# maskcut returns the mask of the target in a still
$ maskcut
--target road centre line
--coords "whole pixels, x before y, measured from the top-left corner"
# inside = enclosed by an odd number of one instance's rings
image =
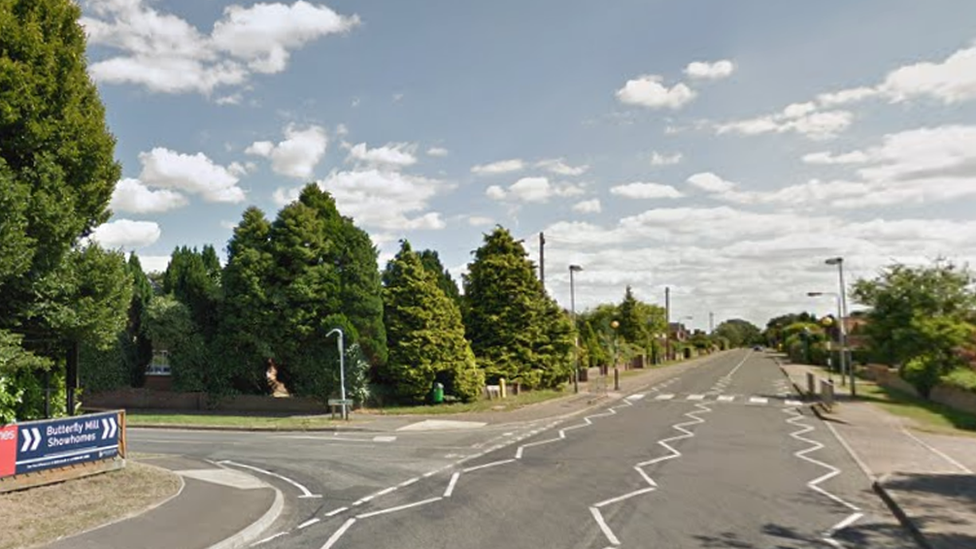
[[[326,513],[325,514],[324,516],[330,518],[343,512],[348,510],[349,508],[348,506],[344,506],[333,510]]]
[[[414,477],[398,484],[398,486],[402,487],[406,487],[411,485],[419,481],[421,479],[418,477]]]
[[[312,518],[298,525],[296,528],[300,530],[317,523],[322,519],[316,518]]]
[[[399,486],[392,486],[385,489],[381,490],[375,494],[375,497],[379,497],[393,492],[399,489]]]
[[[255,547],[271,541],[278,538],[283,536],[288,535],[288,532],[280,532],[278,533],[258,541],[250,545],[250,547]]]
[[[440,496],[435,497],[390,508],[375,511],[359,515],[355,518],[364,519],[380,515],[394,512],[424,505],[442,500],[444,498]]]
[[[748,359],[751,356],[752,352],[750,349],[745,356],[739,363],[736,367],[734,367],[732,371],[724,377],[729,381]]]
[[[223,465],[230,465],[255,471],[284,481],[299,489],[303,494],[298,498],[320,498],[323,496],[319,494],[312,494],[306,487],[291,479],[279,474],[248,465],[239,463],[229,460],[223,460],[217,463]]]

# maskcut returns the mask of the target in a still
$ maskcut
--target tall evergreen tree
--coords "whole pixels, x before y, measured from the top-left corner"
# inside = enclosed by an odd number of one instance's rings
[[[434,275],[438,286],[444,293],[448,297],[459,306],[461,305],[461,295],[457,284],[448,270],[443,265],[437,252],[432,250],[421,250],[418,254],[422,264],[426,269]]]
[[[143,270],[138,256],[133,252],[128,259],[128,271],[133,283],[133,292],[128,311],[128,320],[125,333],[127,344],[125,350],[125,357],[128,373],[128,382],[135,387],[140,387],[144,384],[145,376],[145,371],[152,359],[152,342],[144,325],[143,320],[146,310],[153,297],[153,290],[150,282]]]
[[[419,254],[413,252],[408,242],[403,240],[399,253],[386,267],[383,276],[389,358],[386,369],[386,380],[392,384],[401,399],[421,403],[431,389],[435,380],[444,383],[446,391],[464,400],[473,400],[479,395],[484,382],[484,374],[477,366],[469,344],[464,336],[464,329],[459,308],[439,287],[436,275],[424,267]]]
[[[222,275],[224,297],[222,304],[216,347],[218,351],[216,359],[221,362],[222,370],[237,389],[246,392],[264,392],[268,390],[265,374],[268,360],[274,358],[275,339],[273,334],[276,330],[270,283],[274,262],[270,249],[271,225],[261,210],[251,206],[244,213],[241,221],[237,226],[228,245],[228,260]]]
[[[205,246],[203,252],[183,246],[175,249],[164,275],[164,292],[173,295],[190,309],[192,318],[207,342],[213,339],[216,333],[218,318],[217,314],[220,299],[219,274],[215,275],[213,265],[208,265],[207,249],[212,256],[212,261],[216,261],[216,256],[211,246]],[[216,267],[219,273],[219,260]]]
[[[628,285],[626,288],[625,295],[618,308],[619,314],[619,334],[624,340],[633,345],[644,346],[647,341],[647,326],[641,316],[639,308],[640,303],[633,295],[632,288]]]
[[[475,251],[475,257],[464,280],[465,294],[466,333],[480,365],[485,369],[488,380],[494,380],[503,377],[510,380],[520,380],[529,387],[555,387],[572,373],[572,326],[568,317],[545,292],[543,285],[535,276],[534,267],[521,243],[516,241],[506,229],[497,226],[485,239],[484,244]]]

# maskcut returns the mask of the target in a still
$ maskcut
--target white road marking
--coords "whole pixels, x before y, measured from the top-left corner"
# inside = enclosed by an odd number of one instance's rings
[[[263,544],[283,536],[288,535],[288,532],[281,532],[271,536],[258,541],[249,546],[251,547],[255,547]]]
[[[346,506],[332,510],[324,515],[326,517],[332,517],[341,513],[348,510],[350,508]]]
[[[400,483],[399,486],[402,487],[406,487],[419,481],[419,477],[416,477],[409,479],[406,481]]]
[[[391,486],[376,493],[375,496],[378,497],[391,493],[399,489],[399,486]]]
[[[304,486],[297,482],[282,475],[255,467],[249,465],[243,464],[228,460],[225,460],[218,462],[222,465],[230,465],[247,469],[280,479],[298,488],[302,493],[301,498],[321,498],[321,494],[313,494]]]
[[[822,539],[829,544],[839,549],[843,549],[843,545],[833,538],[836,533],[843,529],[848,527],[864,516],[860,509],[855,505],[823,489],[818,485],[841,474],[841,470],[833,466],[810,457],[806,454],[818,451],[824,448],[824,444],[802,436],[816,429],[812,426],[797,422],[804,420],[804,416],[794,408],[788,408],[783,411],[794,416],[786,421],[800,429],[790,434],[792,438],[811,445],[805,449],[794,453],[794,456],[829,470],[829,472],[807,483],[807,487],[850,509],[853,513],[840,522],[829,529],[825,532]]]
[[[397,440],[397,436],[380,435],[378,436],[373,437],[373,441],[376,442],[393,442]]]
[[[688,396],[687,396],[686,400],[691,401],[701,401],[705,399],[705,395],[703,394],[692,394]]]
[[[613,498],[603,501],[592,506],[598,508],[615,503],[629,499],[636,496],[655,491],[657,487],[650,487],[638,490]]]
[[[626,400],[633,400],[631,401],[640,400],[644,398],[645,398],[646,394],[634,394],[627,397],[626,396]]]
[[[768,404],[769,399],[764,397],[751,397],[749,398],[749,402],[750,404],[754,404],[763,405]]]
[[[356,522],[357,518],[350,518],[328,539],[321,549],[331,549],[333,546],[350,527]]]
[[[364,519],[384,514],[395,512],[406,509],[420,506],[442,500],[444,498],[439,496],[437,497],[431,498],[394,507],[375,511],[359,515],[355,518]]]
[[[311,519],[306,521],[297,526],[297,530],[298,528],[300,530],[317,523],[320,522],[320,518],[313,518]]]
[[[670,400],[674,398],[676,396],[673,394],[660,394],[654,399],[657,400],[662,400],[660,401],[666,400]]]
[[[591,513],[607,539],[613,546],[620,546],[620,541],[614,534],[607,524],[598,508],[594,507],[590,507]]]
[[[456,484],[461,474],[460,472],[455,472],[452,476],[446,490],[442,496],[446,498],[451,497],[454,490]]]
[[[788,399],[784,403],[788,406],[800,406],[804,405],[802,401]]]
[[[748,359],[751,356],[752,352],[751,349],[742,360],[730,373],[725,376],[729,381]]]
[[[735,398],[735,396],[731,395],[721,395],[716,399],[720,402],[733,402]]]
[[[516,461],[515,459],[506,459],[485,464],[471,467],[464,469],[463,472],[467,473],[479,470],[497,466],[502,465]]]

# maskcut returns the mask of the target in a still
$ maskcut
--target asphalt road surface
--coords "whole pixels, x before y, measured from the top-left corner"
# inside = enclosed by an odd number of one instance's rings
[[[775,361],[761,353],[739,351],[722,355],[669,380],[585,414],[555,420],[454,431],[306,435],[132,431],[131,449],[146,452],[184,453],[251,469],[279,486],[288,496],[287,512],[260,546],[270,548],[564,548],[599,549],[611,547],[666,548],[796,549],[817,547],[907,549],[916,547],[872,491],[869,482],[826,425],[797,402]]]

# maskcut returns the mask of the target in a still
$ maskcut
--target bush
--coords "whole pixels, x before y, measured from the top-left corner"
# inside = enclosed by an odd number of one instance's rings
[[[941,362],[934,356],[925,354],[912,359],[902,366],[900,372],[901,377],[914,386],[923,397],[928,398],[931,391],[939,382],[941,375]]]
[[[972,392],[976,392],[976,371],[966,368],[959,368],[943,376],[941,380],[944,384],[968,391]]]

